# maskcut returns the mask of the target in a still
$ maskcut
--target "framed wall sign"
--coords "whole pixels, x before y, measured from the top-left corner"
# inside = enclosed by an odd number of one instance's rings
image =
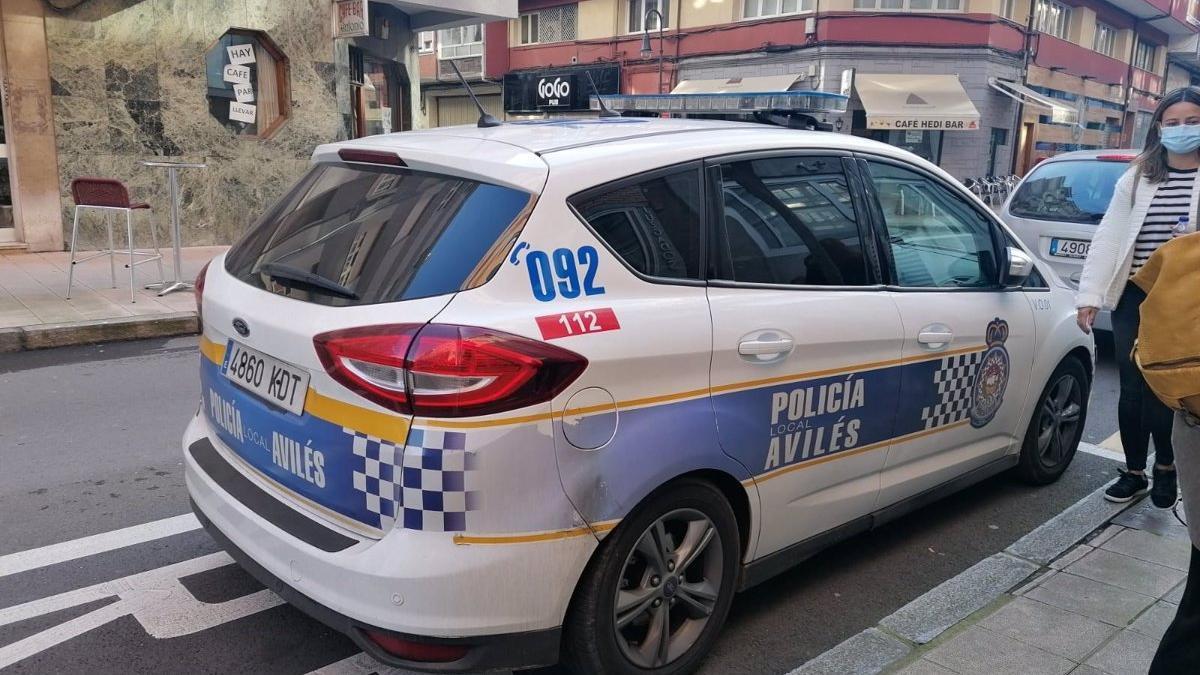
[[[337,0],[333,6],[333,38],[369,36],[368,0]]]
[[[220,37],[206,52],[207,95],[210,115],[237,136],[263,138],[272,135],[288,118],[291,106],[287,58],[267,34],[260,31],[232,28]]]

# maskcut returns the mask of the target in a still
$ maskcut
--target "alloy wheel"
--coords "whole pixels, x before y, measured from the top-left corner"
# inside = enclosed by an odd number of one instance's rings
[[[723,541],[710,518],[696,509],[685,508],[672,511],[655,520],[643,533],[625,561],[619,581],[613,615],[617,643],[622,653],[632,663],[643,668],[662,667],[683,656],[696,643],[714,611],[725,572],[724,568]]]
[[[1082,406],[1082,388],[1074,376],[1067,373],[1054,382],[1042,403],[1037,439],[1039,455],[1047,466],[1054,466],[1065,460],[1069,454],[1081,420]]]

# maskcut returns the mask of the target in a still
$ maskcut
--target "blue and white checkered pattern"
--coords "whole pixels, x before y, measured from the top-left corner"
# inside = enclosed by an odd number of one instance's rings
[[[410,432],[403,453],[401,498],[402,524],[404,528],[425,531],[457,532],[466,531],[467,512],[475,509],[476,494],[468,490],[468,480],[474,457],[466,448],[467,434],[462,432],[441,431],[414,428]]]
[[[367,511],[378,516],[378,527],[386,532],[399,520],[403,528],[426,531],[459,532],[466,530],[466,513],[477,508],[477,493],[468,490],[468,476],[473,466],[473,454],[466,450],[466,433],[412,429],[403,449],[387,441],[349,429],[343,431],[353,437],[353,450],[355,457],[360,459],[353,472],[353,488],[364,495]]]
[[[353,486],[355,490],[364,493],[367,510],[380,518],[376,526],[385,531],[392,528],[398,511],[398,502],[400,495],[400,477],[398,468],[399,450],[396,445],[376,437],[360,433],[344,427],[345,432],[353,437],[352,447],[356,460],[361,460],[361,464],[356,463],[353,473]]]
[[[972,386],[982,358],[983,351],[943,357],[933,377],[940,398],[936,405],[925,407],[922,412],[922,420],[926,430],[966,420],[971,406]]]

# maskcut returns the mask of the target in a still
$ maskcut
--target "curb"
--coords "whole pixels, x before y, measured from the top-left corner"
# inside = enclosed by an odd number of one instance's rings
[[[75,322],[36,325],[12,328],[0,329],[0,353],[83,345],[89,344],[197,334],[200,330],[196,312],[179,312],[159,315],[126,317]]]
[[[903,660],[915,649],[929,642],[1022,583],[1098,528],[1106,524],[1141,500],[1116,505],[1103,499],[1103,485],[1022,537],[1002,551],[986,558],[923,594],[860,633],[851,637],[793,670],[787,675],[833,675],[837,674],[874,675]]]

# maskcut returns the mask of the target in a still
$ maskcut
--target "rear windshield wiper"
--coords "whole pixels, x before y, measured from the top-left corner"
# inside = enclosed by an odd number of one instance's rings
[[[329,294],[353,300],[360,299],[357,293],[343,285],[319,275],[285,264],[272,262],[261,265],[255,272],[265,274],[281,285],[288,287],[301,287],[311,290],[323,291]]]

